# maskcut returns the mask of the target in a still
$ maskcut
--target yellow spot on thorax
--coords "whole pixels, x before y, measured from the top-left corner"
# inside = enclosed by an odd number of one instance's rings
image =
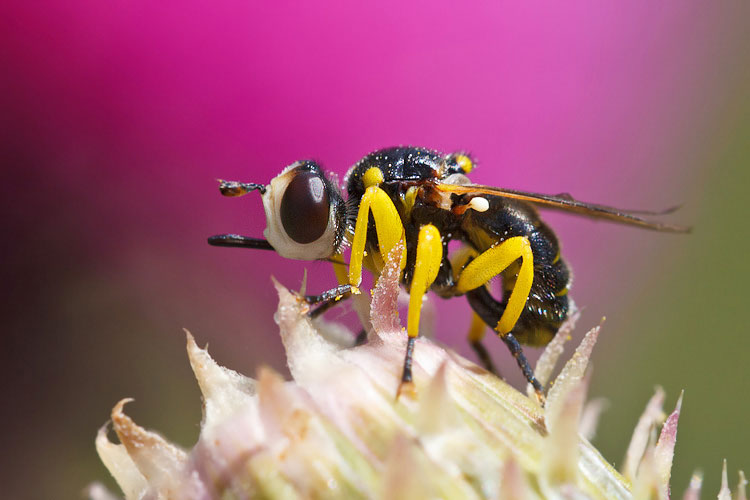
[[[363,176],[363,181],[365,189],[366,189],[372,186],[378,186],[383,182],[384,178],[382,171],[376,167],[372,167],[367,170]]]
[[[468,156],[459,154],[455,158],[458,165],[464,172],[468,174],[473,170],[474,166],[473,162]]]

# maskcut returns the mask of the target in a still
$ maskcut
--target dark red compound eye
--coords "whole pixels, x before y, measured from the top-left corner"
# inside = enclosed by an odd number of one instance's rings
[[[330,202],[329,195],[324,181],[319,174],[307,171],[298,171],[287,186],[282,198],[280,208],[280,218],[284,229],[288,236],[297,243],[304,244],[313,242],[320,238],[325,232],[329,222]]]

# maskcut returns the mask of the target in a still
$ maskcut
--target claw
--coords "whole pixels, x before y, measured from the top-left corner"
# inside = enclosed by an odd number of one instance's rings
[[[407,381],[405,382],[401,382],[399,385],[396,396],[396,400],[398,401],[402,395],[412,400],[416,400],[417,396],[416,385],[411,381]]]

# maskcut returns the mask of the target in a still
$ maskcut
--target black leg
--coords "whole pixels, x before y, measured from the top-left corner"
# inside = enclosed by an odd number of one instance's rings
[[[512,333],[509,333],[503,336],[499,335],[508,348],[515,359],[518,365],[521,369],[527,381],[533,386],[538,398],[543,405],[545,399],[542,386],[535,377],[533,370],[527,360],[518,341]]]
[[[350,297],[356,288],[351,285],[346,284],[326,291],[318,295],[306,295],[304,298],[307,303],[313,305],[321,304],[317,308],[313,309],[308,313],[310,317],[314,318],[320,315],[335,305],[342,300]]]
[[[412,361],[416,338],[409,336],[407,342],[406,351],[401,379],[396,396],[397,401],[403,393],[413,399],[416,397],[416,392],[412,377]]]
[[[209,244],[214,246],[235,247],[257,249],[269,250],[273,251],[274,249],[266,240],[234,234],[222,234],[209,237],[208,242]]]
[[[352,293],[354,287],[348,283],[344,285],[340,285],[332,289],[326,291],[318,295],[306,295],[305,299],[310,305],[319,304],[325,302],[340,300],[344,296]]]
[[[339,301],[335,300],[330,300],[323,303],[323,304],[308,312],[308,317],[315,318],[319,316],[339,303],[340,301],[350,297],[351,293],[340,297]]]
[[[407,384],[412,382],[412,361],[414,348],[416,337],[408,337],[406,352],[404,363],[401,382],[402,385]]]
[[[485,369],[491,373],[497,376],[502,378],[499,372],[493,362],[491,357],[485,347],[481,341],[470,341],[470,345],[475,352],[480,362]]]
[[[471,306],[478,315],[489,325],[494,328],[501,317],[505,309],[504,305],[493,298],[486,287],[480,287],[465,294]],[[527,360],[517,339],[511,332],[505,335],[498,335],[509,349],[523,373],[527,381],[533,386],[539,400],[543,405],[545,400],[543,392],[543,388],[534,375],[533,370]]]

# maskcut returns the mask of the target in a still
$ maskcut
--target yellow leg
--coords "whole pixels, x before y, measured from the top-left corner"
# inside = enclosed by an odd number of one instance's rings
[[[505,310],[494,329],[501,335],[505,335],[511,331],[520,317],[530,292],[534,274],[533,267],[533,256],[529,241],[526,237],[517,236],[508,239],[482,253],[469,263],[460,274],[456,288],[459,293],[465,293],[484,285],[490,280],[501,273],[509,266],[520,258],[522,262],[515,285],[512,291]]]
[[[472,246],[464,245],[449,256],[450,261],[454,277],[458,277],[463,269],[469,261],[477,256],[479,254]]]
[[[404,236],[404,231],[400,216],[390,197],[379,187],[375,185],[367,188],[360,202],[352,244],[349,271],[349,283],[355,286],[360,286],[362,275],[362,266],[365,250],[369,214],[372,213],[374,219],[381,256],[387,257],[392,249]],[[406,250],[404,245],[400,266],[403,271],[406,261]]]
[[[419,331],[419,323],[423,298],[425,294],[436,278],[442,261],[442,239],[439,231],[432,223],[421,227],[418,237],[414,270],[411,284],[407,328],[408,336],[417,338]]]
[[[474,343],[480,342],[484,336],[487,326],[480,316],[474,312],[472,314],[472,318],[468,334],[468,338],[469,342]]]
[[[332,265],[334,270],[335,275],[340,286],[341,285],[349,283],[347,269],[346,264],[343,259],[343,256],[339,253],[334,256]]]
[[[416,339],[419,333],[419,323],[423,297],[436,278],[441,265],[443,252],[442,239],[439,231],[433,224],[428,224],[421,227],[418,236],[414,268],[411,285],[407,325],[408,339],[401,382],[397,392],[397,400],[403,392],[415,397],[414,386],[412,380],[412,357]]]
[[[475,352],[479,360],[486,370],[500,377],[500,375],[491,358],[488,352],[481,341],[488,327],[482,318],[475,312],[472,315],[471,325],[468,334],[468,340],[472,348]]]

